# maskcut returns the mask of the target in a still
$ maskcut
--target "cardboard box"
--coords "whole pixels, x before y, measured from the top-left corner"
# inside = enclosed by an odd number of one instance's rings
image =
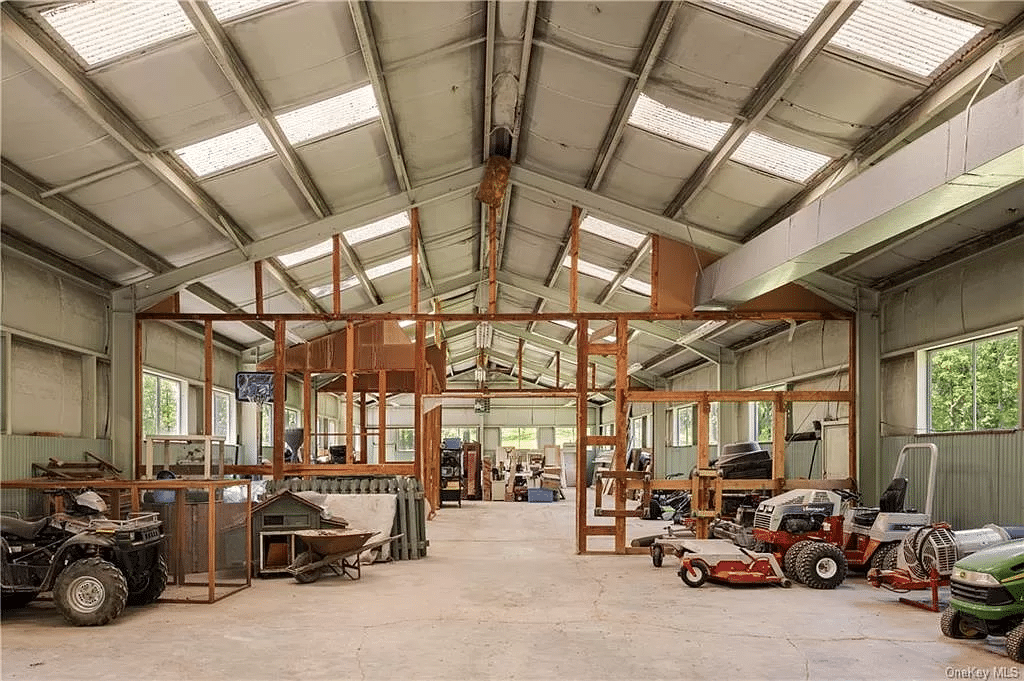
[[[506,501],[506,481],[504,480],[491,481],[491,493],[490,500],[495,501]]]

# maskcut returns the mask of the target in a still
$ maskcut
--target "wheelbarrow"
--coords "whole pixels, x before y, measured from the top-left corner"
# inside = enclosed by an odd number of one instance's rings
[[[404,535],[391,536],[370,540],[379,532],[364,532],[353,530],[314,529],[298,531],[294,534],[305,543],[308,550],[297,555],[294,561],[287,569],[299,583],[311,583],[317,581],[326,569],[332,570],[335,574],[347,576],[355,581],[361,578],[360,554],[378,548]]]

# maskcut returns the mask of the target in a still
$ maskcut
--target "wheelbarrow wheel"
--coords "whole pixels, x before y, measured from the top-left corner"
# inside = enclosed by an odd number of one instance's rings
[[[316,562],[316,556],[311,552],[307,551],[298,555],[292,567],[296,570],[293,574],[297,582],[305,584],[317,581],[321,576],[323,571],[322,567],[301,571],[301,568]]]

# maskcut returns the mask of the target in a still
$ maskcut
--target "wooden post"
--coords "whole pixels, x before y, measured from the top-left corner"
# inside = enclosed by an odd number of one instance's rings
[[[135,448],[134,457],[135,471],[134,478],[140,478],[142,474],[142,464],[141,459],[143,448],[142,398],[143,392],[143,357],[144,353],[143,324],[141,320],[135,320],[134,377],[134,432]],[[7,356],[6,361],[11,360]]]
[[[576,391],[577,423],[577,458],[576,467],[577,473],[576,494],[577,498],[576,523],[577,553],[586,553],[588,544],[587,531],[587,483],[586,474],[588,425],[587,378],[588,338],[588,321],[582,318],[578,321],[577,334],[577,355],[575,387]],[[595,489],[596,494],[600,494],[600,490]]]
[[[425,350],[425,321],[417,320],[415,327],[415,349],[416,357],[414,375],[414,455],[415,469],[422,484],[426,487],[428,482],[425,467],[426,460],[430,457],[425,457],[425,446],[423,408],[424,375],[426,371]],[[428,503],[431,499],[430,491],[426,490]],[[437,510],[432,507],[430,514]]]
[[[284,427],[285,423],[284,414],[286,388],[285,361],[285,344],[286,324],[285,320],[276,320],[275,325],[274,387],[273,416],[273,439],[272,470],[273,480],[283,480],[284,450]]]
[[[213,435],[213,369],[214,365],[213,350],[213,324],[212,320],[205,320],[204,347],[204,419],[203,434],[208,435]]]
[[[303,417],[304,439],[303,438],[304,463],[312,465],[315,461],[315,447],[313,446],[312,429],[313,401],[313,396],[311,378],[308,359],[309,346],[307,343],[306,348],[307,358],[305,371],[303,373],[303,402],[304,406]]]
[[[651,289],[650,306],[652,311],[658,311],[659,305],[658,295],[659,287],[659,249],[660,237],[653,234],[652,239],[651,266]]]
[[[354,395],[355,363],[355,327],[353,321],[348,321],[346,328],[346,428],[346,463],[355,463],[354,450],[354,407],[353,403]]]
[[[850,400],[848,404],[848,454],[849,478],[853,480],[856,490],[858,485],[857,427],[856,356],[857,345],[856,340],[857,329],[856,324],[856,316],[849,321],[849,350],[848,389],[850,396]]]
[[[332,285],[333,313],[338,316],[341,311],[341,238],[340,234],[334,234],[332,238]]]
[[[367,418],[367,393],[363,390],[360,394],[360,462],[364,463],[368,463],[368,441]]]
[[[589,367],[591,375],[591,390],[597,390],[596,373],[596,363],[590,363]]]
[[[215,491],[212,486],[207,486],[208,497],[207,539],[208,543],[207,550],[208,554],[207,559],[208,602],[213,603],[216,599],[216,540],[217,534],[216,515],[218,504],[216,501]]]
[[[253,263],[254,267],[255,301],[256,315],[264,315],[263,276],[263,264],[261,260],[258,260]]]
[[[497,286],[496,274],[497,270],[497,208],[491,204],[488,208],[488,241],[489,245],[488,268],[489,295],[488,298],[488,310],[489,314],[496,314]]]
[[[387,375],[387,370],[380,370],[378,374],[378,446],[378,464],[382,465],[386,463],[386,426],[387,422],[386,415]]]
[[[419,214],[418,207],[413,207],[410,211],[411,266],[410,280],[410,305],[412,313],[417,313],[419,309]]]
[[[561,378],[560,354],[560,351],[556,351],[555,354],[556,376],[555,381],[555,388],[558,389],[561,387],[560,376]]]
[[[707,509],[707,488],[706,478],[700,476],[699,472],[709,467],[710,408],[710,402],[706,393],[701,398],[698,407],[698,478],[695,484],[696,488],[692,497],[697,503],[692,506],[693,510],[698,512]],[[698,516],[696,524],[696,538],[701,539],[708,539],[710,518]]]
[[[579,261],[579,228],[581,209],[577,206],[573,206],[571,215],[570,238],[570,247],[569,251],[571,260],[569,290],[569,308],[572,313],[576,313],[578,306],[578,283]],[[562,267],[561,262],[558,267]]]
[[[523,389],[523,358],[524,340],[520,338],[518,342],[518,353],[517,357],[518,371],[518,388]]]
[[[774,402],[773,425],[773,456],[772,475],[775,485],[775,494],[781,494],[785,481],[785,451],[787,426],[786,411],[786,403],[784,399],[784,394],[780,392],[776,396]]]
[[[620,472],[626,471],[627,455],[626,457],[629,406],[626,395],[629,386],[628,365],[628,325],[626,319],[620,316],[616,321],[616,334],[618,345],[616,357],[615,410],[616,415],[615,454],[613,469]],[[616,477],[615,482],[615,553],[626,554],[625,534],[626,528],[626,518],[621,514],[625,511],[627,480],[623,477]]]

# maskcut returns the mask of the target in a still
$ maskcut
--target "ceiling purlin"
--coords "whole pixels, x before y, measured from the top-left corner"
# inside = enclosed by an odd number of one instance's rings
[[[207,3],[194,0],[183,0],[179,3],[213,58],[252,117],[266,136],[292,181],[318,217],[323,218],[331,214],[330,207],[305,166],[284,134],[244,60]],[[364,268],[342,233],[341,238],[342,251],[354,275],[372,300],[380,303],[380,297],[367,276]],[[314,301],[315,310],[324,310]],[[278,267],[278,263],[271,263],[272,268]]]
[[[412,188],[401,147],[390,98],[379,54],[367,3],[359,0],[350,0],[349,5],[360,48],[379,109],[385,137],[394,171],[402,191],[408,193]],[[422,238],[418,245],[418,258],[424,283],[435,299],[434,286]],[[373,299],[379,301],[379,296]]]
[[[81,68],[42,30],[9,3],[2,3],[3,38],[23,57],[54,84],[76,106],[165,184],[177,193],[204,221],[229,240],[239,252],[245,253],[245,246],[252,242],[252,238],[210,197],[192,180],[179,162],[169,154],[158,150],[158,145],[104,92],[85,76]],[[311,311],[318,309],[312,297],[296,285],[286,273],[278,271],[277,276],[288,291],[307,309]]]
[[[816,200],[828,191],[848,180],[892,150],[904,139],[919,130],[940,113],[973,89],[991,74],[996,64],[1003,60],[1011,60],[1024,51],[1024,12],[1021,12],[999,30],[982,39],[974,48],[939,76],[916,97],[868,133],[848,154],[829,163],[807,182],[805,188],[744,237],[744,242],[749,241]]]
[[[653,238],[649,233],[637,248],[630,254],[620,270],[600,295],[597,301],[600,305],[605,305],[615,292],[622,286],[625,281],[635,273],[643,259],[652,249]]]
[[[627,87],[619,101],[611,122],[606,132],[594,164],[585,186],[587,190],[597,191],[600,187],[615,151],[621,139],[631,112],[644,88],[664,46],[673,24],[675,16],[682,2],[662,2],[659,6],[634,65],[635,77]],[[572,226],[570,221],[565,230],[557,256],[544,283],[548,288],[556,283],[564,260],[568,253]],[[534,308],[534,312],[543,312],[545,301],[540,298]],[[588,215],[585,207],[579,218],[581,222]]]
[[[807,29],[775,62],[763,76],[750,97],[734,120],[729,130],[684,183],[664,212],[667,217],[677,217],[711,180],[743,142],[749,136],[815,57],[824,49],[835,34],[860,5],[860,0],[842,0],[834,3],[826,3]]]
[[[3,158],[2,165],[2,184],[3,188],[72,229],[90,238],[105,248],[117,253],[131,262],[154,274],[169,272],[175,269],[174,265],[123,234],[89,211],[63,196],[41,197],[47,190],[40,181]],[[224,312],[242,312],[241,308],[217,293],[204,284],[197,282],[190,285],[187,290],[206,302]],[[247,322],[247,326],[268,339],[274,339],[273,329],[259,322]]]

